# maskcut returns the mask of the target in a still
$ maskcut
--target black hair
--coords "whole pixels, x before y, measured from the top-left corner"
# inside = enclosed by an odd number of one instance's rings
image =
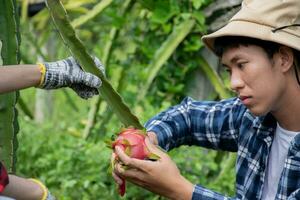
[[[215,40],[214,45],[215,53],[220,57],[222,56],[224,52],[230,48],[242,46],[255,45],[260,47],[264,49],[270,59],[271,58],[273,57],[274,53],[278,52],[279,48],[281,45],[277,43],[258,39],[249,37],[235,36],[222,36],[224,37],[220,37]]]
[[[296,78],[299,85],[300,85],[300,79],[299,81],[298,71],[300,68],[300,51],[294,50],[294,62],[295,68],[294,66]]]
[[[298,69],[300,69],[300,51],[294,50],[294,54],[295,64]]]

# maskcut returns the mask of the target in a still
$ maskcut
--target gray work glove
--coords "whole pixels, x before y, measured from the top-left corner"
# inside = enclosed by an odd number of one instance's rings
[[[99,94],[98,89],[102,83],[100,79],[96,76],[90,73],[83,71],[81,67],[76,61],[73,57],[66,58],[66,59],[54,62],[47,62],[43,63],[45,66],[46,70],[43,83],[38,87],[45,89],[54,89],[64,87],[69,87],[73,89],[81,98],[86,99]],[[97,67],[101,70],[103,74],[105,74],[105,70],[100,60],[96,57],[94,57],[94,61]]]

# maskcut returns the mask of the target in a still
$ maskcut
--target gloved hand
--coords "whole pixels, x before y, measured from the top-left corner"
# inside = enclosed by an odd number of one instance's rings
[[[38,87],[45,89],[54,89],[64,87],[69,87],[73,89],[80,97],[86,99],[98,94],[99,94],[98,89],[102,83],[100,79],[96,76],[90,73],[83,71],[81,67],[76,61],[73,57],[68,57],[66,59],[54,62],[47,62],[43,63],[45,67],[45,73],[43,78],[42,76],[42,84]],[[94,61],[97,67],[101,70],[103,74],[105,74],[105,70],[100,60],[96,57],[94,57]]]

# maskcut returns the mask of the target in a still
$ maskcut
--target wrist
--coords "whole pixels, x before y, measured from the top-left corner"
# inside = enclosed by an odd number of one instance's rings
[[[170,199],[175,200],[191,200],[192,198],[193,191],[194,189],[194,185],[185,178],[182,175],[180,181],[176,184],[174,186],[175,191],[173,192],[171,197],[170,198]]]
[[[28,179],[31,181],[35,183],[36,189],[32,191],[34,191],[34,199],[46,200],[47,198],[48,193],[48,189],[46,187],[43,183],[36,179]]]
[[[40,78],[39,82],[38,87],[42,87],[44,83],[46,74],[46,68],[45,64],[41,63],[36,64],[38,65],[39,70],[40,74]]]

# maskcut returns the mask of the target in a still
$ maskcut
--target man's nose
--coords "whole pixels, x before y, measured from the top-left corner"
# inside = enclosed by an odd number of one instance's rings
[[[231,72],[230,81],[230,86],[232,90],[236,92],[240,89],[244,87],[244,82],[239,72],[234,70]]]

